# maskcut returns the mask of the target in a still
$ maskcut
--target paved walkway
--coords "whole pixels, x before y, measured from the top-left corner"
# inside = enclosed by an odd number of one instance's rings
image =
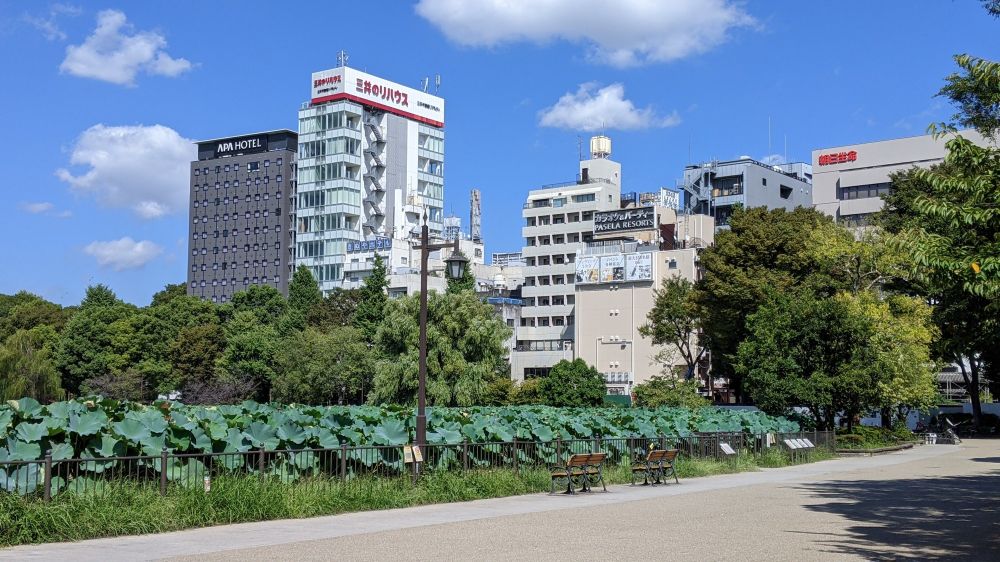
[[[1000,560],[1000,441],[967,441],[961,446],[922,446],[906,452],[870,458],[850,458],[766,471],[688,480],[659,488],[616,486],[607,494],[550,497],[543,494],[307,519],[241,524],[146,536],[106,539],[0,550],[0,559],[131,560],[188,557],[192,560],[382,560],[393,559],[442,560],[607,559],[679,557],[698,560],[957,559]]]

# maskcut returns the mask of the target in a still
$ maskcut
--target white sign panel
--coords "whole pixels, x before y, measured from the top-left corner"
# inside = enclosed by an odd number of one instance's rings
[[[599,282],[599,257],[578,257],[576,263],[576,284],[590,284]]]
[[[664,207],[670,208],[676,211],[680,209],[680,194],[675,191],[667,189],[661,189],[660,194],[660,205]]]
[[[333,69],[312,73],[311,99],[313,103],[318,103],[340,99],[348,99],[438,127],[444,127],[444,99],[420,90],[401,85],[349,67],[340,67]]]
[[[652,272],[653,254],[648,252],[643,253],[629,254],[625,254],[625,279],[629,281],[645,281],[652,280]]]
[[[603,283],[619,281],[624,281],[624,272],[625,260],[623,255],[619,254],[618,255],[604,256],[600,257],[600,281]]]

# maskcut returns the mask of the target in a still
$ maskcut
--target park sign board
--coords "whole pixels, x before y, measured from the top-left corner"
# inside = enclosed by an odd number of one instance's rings
[[[602,234],[642,230],[650,230],[656,228],[655,206],[599,212],[594,212],[594,234]]]

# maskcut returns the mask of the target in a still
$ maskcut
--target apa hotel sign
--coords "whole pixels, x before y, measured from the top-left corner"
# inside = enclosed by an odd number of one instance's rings
[[[594,234],[621,232],[625,231],[654,229],[656,227],[655,210],[653,206],[627,209],[594,213]]]
[[[240,137],[221,140],[217,142],[215,150],[215,158],[240,154],[246,154],[262,152],[266,151],[268,147],[268,135],[254,135],[256,136]]]

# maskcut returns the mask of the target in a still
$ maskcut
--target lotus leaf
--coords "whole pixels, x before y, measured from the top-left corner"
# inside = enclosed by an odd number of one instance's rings
[[[41,458],[41,447],[39,443],[28,443],[11,438],[8,438],[7,447],[7,460],[12,461],[29,461]]]
[[[103,429],[108,420],[107,414],[103,411],[97,410],[71,416],[69,422],[69,430],[77,435],[86,436],[94,435]]]

